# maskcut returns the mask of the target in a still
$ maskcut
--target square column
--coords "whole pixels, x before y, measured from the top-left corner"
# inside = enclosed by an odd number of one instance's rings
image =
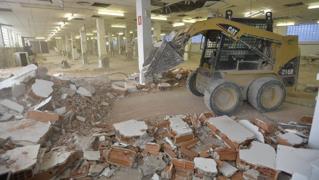
[[[82,26],[80,30],[80,35],[81,51],[81,56],[82,64],[87,64],[87,41],[86,30],[85,26]]]
[[[140,84],[144,84],[145,83],[145,79],[143,70],[143,66],[144,62],[151,51],[153,47],[152,42],[151,26],[150,7],[150,0],[136,0],[137,29],[138,47],[138,59],[139,65],[140,79],[139,77]]]
[[[108,68],[109,66],[107,56],[106,46],[105,35],[105,26],[104,19],[102,18],[98,18],[96,19],[97,31],[97,37],[98,55],[98,59],[99,65],[98,63],[99,68]]]
[[[75,45],[75,38],[73,33],[71,33],[71,54],[72,60],[73,60],[77,59],[75,57],[76,50]]]
[[[68,59],[69,55],[70,49],[70,44],[69,39],[67,34],[66,33],[64,38],[65,42],[65,55]]]
[[[318,90],[318,94],[316,98],[316,102],[315,109],[314,113],[313,120],[310,133],[308,145],[312,148],[319,149],[319,92]],[[319,72],[317,75],[317,80],[319,80]]]

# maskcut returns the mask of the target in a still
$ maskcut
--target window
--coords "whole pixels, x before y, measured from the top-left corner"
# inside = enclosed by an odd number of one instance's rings
[[[4,46],[5,47],[22,47],[22,41],[21,34],[18,33],[11,28],[10,27],[6,27],[0,26],[0,30],[2,31]]]
[[[300,24],[302,25],[288,26],[287,33],[287,35],[298,35],[300,43],[301,42],[315,42],[315,41],[319,42],[319,24]]]
[[[202,37],[204,36],[200,35],[198,35],[191,38],[192,43],[201,43]]]

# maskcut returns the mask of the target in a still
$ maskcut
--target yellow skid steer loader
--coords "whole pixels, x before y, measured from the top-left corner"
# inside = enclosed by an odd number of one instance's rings
[[[197,22],[177,34],[170,42],[164,41],[160,47],[153,50],[144,64],[145,76],[150,77],[155,74],[163,72],[183,62],[184,49],[187,42],[191,37],[201,34],[203,37],[201,45],[202,53],[199,66],[196,70],[188,76],[187,87],[191,93],[197,96],[204,96],[204,101],[208,108],[220,115],[222,114],[231,115],[238,109],[244,100],[247,100],[253,107],[262,112],[274,111],[280,107],[284,101],[286,96],[286,88],[293,87],[296,83],[298,74],[300,54],[298,43],[298,37],[294,36],[283,36],[272,32],[273,28],[272,13],[268,12],[265,19],[232,18],[232,11],[228,10],[224,18],[211,18],[204,21]]]

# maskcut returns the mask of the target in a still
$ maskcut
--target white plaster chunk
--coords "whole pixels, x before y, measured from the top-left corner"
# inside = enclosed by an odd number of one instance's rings
[[[246,141],[247,140],[254,139],[255,137],[255,135],[249,130],[240,124],[229,117],[227,116],[220,116],[218,117],[210,118],[207,122],[215,127],[224,134],[232,141],[236,143],[240,144]]]
[[[13,101],[8,99],[3,99],[5,100],[1,100],[0,103],[1,105],[11,110],[15,111],[19,113],[23,113],[24,109],[25,108],[21,105]]]
[[[61,107],[54,110],[54,112],[58,114],[58,115],[62,115],[66,113],[66,107],[64,106],[65,107]]]
[[[243,179],[246,180],[258,180],[259,174],[260,174],[259,171],[258,171],[254,169],[250,169],[245,171],[244,171],[243,175]]]
[[[289,132],[288,133],[282,134],[279,135],[279,139],[280,138],[287,141],[290,145],[299,145],[303,143],[304,141],[305,140],[301,137],[293,133]]]
[[[55,84],[53,82],[45,80],[40,79],[36,79],[34,84],[32,86],[32,91],[35,95],[39,97],[46,98],[51,95],[52,91],[53,93],[53,88],[51,87]]]
[[[150,180],[160,180],[160,176],[156,173],[152,176],[152,179]]]
[[[25,142],[29,143],[34,144],[38,143],[41,139],[48,131],[50,127],[50,123],[48,122],[42,122],[29,119],[25,119],[17,121],[12,121],[4,122],[0,123],[0,138],[7,139],[5,138],[11,137],[13,141],[20,142]]]
[[[13,76],[0,82],[0,90],[5,88],[9,88],[16,84],[19,84],[29,78],[35,77],[36,75],[37,66],[33,64],[31,64],[26,66],[25,66],[13,73]]]
[[[267,144],[262,143],[255,141],[253,141],[249,149],[240,149],[239,152],[239,156],[240,160],[244,161],[244,162],[258,166],[272,168],[270,169],[275,169],[276,156],[276,152],[274,148],[271,146]]]
[[[143,121],[131,120],[130,120],[122,122],[113,124],[113,126],[116,130],[117,131],[122,135],[126,137],[135,137],[144,135],[146,132],[146,131],[148,128],[145,122]]]
[[[259,127],[258,127],[250,122],[251,121],[245,120],[240,120],[239,123],[244,126],[244,127],[248,129],[255,134],[257,140],[263,143],[264,143],[264,138],[263,134],[259,131]]]
[[[45,171],[58,166],[61,165],[65,164],[69,158],[74,152],[75,151],[70,152],[66,150],[66,147],[62,146],[63,147],[56,148],[45,154],[44,155],[41,161],[40,165],[40,169],[41,171]]]
[[[76,91],[77,89],[76,85],[72,84],[68,85],[70,86],[70,89]]]
[[[220,170],[220,171],[224,176],[229,177],[230,177],[237,172],[238,169],[233,166],[229,163],[227,162],[223,162],[223,163],[219,170]]]
[[[37,162],[40,146],[39,144],[37,145],[31,145],[22,147],[18,147],[14,149],[10,150],[3,154],[1,156],[2,159],[7,159],[7,161],[5,162],[10,162],[6,164],[6,166],[7,170],[11,171],[13,173],[19,172],[25,170],[32,169]],[[3,173],[4,169],[2,167],[1,169],[1,173]]]
[[[194,160],[195,168],[205,172],[208,173],[212,174],[216,174],[218,172],[217,169],[217,165],[214,159],[198,157],[195,157]]]
[[[291,146],[278,145],[277,147],[276,168],[276,169],[290,174],[297,173],[307,175],[311,174],[312,169],[311,164],[316,161],[319,157],[319,150],[311,149],[297,148],[289,147]]]
[[[34,110],[39,110],[50,102],[52,98],[52,96],[49,97],[45,99],[35,106],[34,105]]]
[[[91,97],[92,97],[92,93],[88,90],[82,87],[79,87],[76,92],[82,96]]]
[[[175,132],[177,137],[191,134],[193,133],[191,128],[189,127],[187,123],[183,121],[183,119],[179,116],[171,116],[173,117],[169,117],[170,127],[171,128],[173,132]]]
[[[100,152],[98,151],[84,151],[83,154],[84,159],[91,161],[96,161],[100,160]]]

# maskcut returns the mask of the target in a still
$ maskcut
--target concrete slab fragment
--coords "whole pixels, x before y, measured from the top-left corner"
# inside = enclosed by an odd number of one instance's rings
[[[10,150],[9,150],[5,153],[1,155],[2,160],[3,159],[7,159],[6,162],[6,168],[12,172],[12,173],[16,173],[25,170],[30,169],[37,163],[39,150],[40,149],[40,145],[28,145],[30,146],[18,147],[14,149]]]
[[[24,119],[22,120],[16,121],[12,121],[4,122],[0,123],[0,138],[7,139],[5,138],[11,137],[13,141],[18,142],[24,142],[28,143],[35,144],[42,140],[42,139],[49,130],[50,126],[49,122],[46,123],[28,119]]]
[[[131,120],[130,120],[122,122],[113,124],[113,126],[115,129],[115,130],[119,132],[119,134],[125,137],[136,137],[144,135],[146,132],[146,131],[148,128],[145,122],[143,121]]]
[[[184,122],[182,118],[180,117],[182,116],[171,116],[170,118],[169,116],[170,127],[174,133],[176,133],[177,138],[179,136],[181,136],[188,135],[193,133],[191,128],[190,128],[186,122]]]
[[[319,159],[319,150],[311,149],[297,148],[289,147],[291,146],[278,145],[277,147],[276,168],[276,169],[290,174],[297,173],[307,175],[311,174],[312,169],[311,164],[312,163],[318,159]]]
[[[227,162],[223,162],[223,163],[219,170],[220,170],[220,171],[224,176],[229,177],[230,177],[236,173],[238,169],[233,166],[229,163]]]
[[[307,176],[297,173],[294,173],[292,176],[291,180],[309,180]]]
[[[98,151],[84,151],[83,154],[84,159],[91,161],[96,161],[100,160],[100,152]]]
[[[1,105],[11,110],[15,111],[19,113],[23,113],[24,109],[25,108],[21,105],[13,101],[8,99],[5,99],[0,101],[0,105]]]
[[[240,120],[239,123],[244,126],[244,127],[248,129],[255,134],[257,140],[263,143],[264,143],[265,139],[264,141],[264,137],[263,135],[259,130],[258,126],[255,125],[250,122],[251,121],[245,120]]]
[[[287,133],[281,134],[278,136],[279,140],[281,140],[287,142],[287,144],[294,146],[295,145],[299,145],[303,143],[304,141],[304,139],[303,138],[299,136],[294,133],[289,132]]]
[[[275,169],[276,159],[276,153],[275,149],[271,146],[267,144],[262,143],[255,141],[254,140],[249,148],[250,149],[240,149],[239,152],[239,159],[247,163],[261,167],[265,167],[273,169]]]
[[[53,88],[51,87],[55,84],[53,82],[45,80],[40,79],[36,79],[34,84],[33,84],[31,88],[33,93],[37,96],[41,98],[46,98],[51,95],[52,91],[53,93]]]
[[[45,154],[41,160],[40,166],[39,166],[41,171],[45,171],[50,170],[50,169],[66,163],[67,161],[74,151],[68,151],[67,152],[66,147],[63,146],[61,147],[56,148]]]
[[[80,95],[82,96],[91,97],[92,97],[92,93],[90,91],[83,87],[79,87],[76,92]]]
[[[15,72],[14,71],[13,76],[5,80],[0,82],[0,90],[5,88],[9,88],[13,86],[15,84],[19,84],[29,78],[35,77],[36,75],[37,66],[33,64],[30,64],[30,65],[23,67]]]
[[[213,126],[217,129],[222,133],[224,134],[233,142],[240,144],[246,141],[247,140],[254,139],[255,137],[255,135],[249,130],[229,117],[227,116],[218,116],[220,117],[215,117],[211,118],[207,121],[209,126],[210,125]]]
[[[12,87],[11,92],[13,97],[17,98],[25,94],[26,92],[26,85],[23,83],[19,83],[21,84],[14,84]]]
[[[194,160],[195,168],[200,170],[206,173],[213,174],[217,174],[218,170],[217,172],[217,165],[214,159],[198,157],[194,158]]]

